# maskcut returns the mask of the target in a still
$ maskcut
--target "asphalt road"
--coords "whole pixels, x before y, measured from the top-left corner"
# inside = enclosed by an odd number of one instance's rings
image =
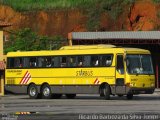
[[[139,119],[142,117],[151,120],[152,118],[156,120],[160,119],[160,92],[155,92],[154,94],[138,95],[134,96],[133,100],[127,100],[125,96],[121,97],[115,96],[111,96],[111,100],[104,100],[97,95],[79,95],[74,99],[69,99],[65,98],[65,96],[60,99],[48,99],[50,100],[42,99],[37,99],[35,100],[31,99],[26,95],[7,95],[3,97],[0,97],[0,119],[4,120],[8,118],[15,120],[27,118],[28,119],[46,119],[70,119],[87,119],[91,117],[94,119],[101,116],[102,118],[100,119],[106,118],[102,115],[110,114],[109,115],[115,114],[114,115],[120,114],[121,116],[119,117],[125,117],[121,115],[127,115],[129,119]],[[148,117],[149,116],[143,116],[147,114],[152,115]],[[21,115],[25,113],[27,115]],[[36,117],[39,116],[39,118]],[[90,116],[87,115],[92,115]],[[26,117],[31,117],[29,118]],[[133,114],[133,118],[132,117]]]

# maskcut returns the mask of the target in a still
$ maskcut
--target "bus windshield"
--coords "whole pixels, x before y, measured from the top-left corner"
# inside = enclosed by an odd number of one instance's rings
[[[152,63],[151,56],[149,55],[137,55],[133,54],[135,55],[128,54],[126,57],[127,71],[129,74],[154,74]]]

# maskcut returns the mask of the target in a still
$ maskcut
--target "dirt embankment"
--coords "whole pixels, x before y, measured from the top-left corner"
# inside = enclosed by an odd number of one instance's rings
[[[150,0],[142,0],[137,2],[131,7],[131,11],[129,16],[130,24],[130,29],[136,31],[143,30],[141,31],[151,30],[155,30],[157,25],[158,20],[157,15],[157,10],[158,12],[157,5],[155,4]]]
[[[14,11],[13,9],[7,6],[0,6],[0,20],[2,20],[14,24],[10,27],[6,29],[9,29],[16,30],[20,28],[30,27],[32,30],[40,34],[45,35],[53,36],[56,35],[60,35],[67,36],[67,33],[74,30],[80,29],[85,30],[85,28],[80,27],[85,25],[86,17],[80,10],[65,10],[47,11],[29,12],[22,12],[22,13]]]
[[[13,9],[7,6],[0,6],[0,20],[1,20],[12,23],[14,25],[13,26],[6,29],[11,29],[13,30],[21,28],[30,27],[34,31],[40,34],[45,35],[53,36],[56,35],[62,35],[66,37],[68,32],[77,31],[87,31],[86,27],[87,19],[87,15],[84,11],[80,10],[55,10],[47,11],[27,12],[22,12],[22,13],[14,11]],[[158,14],[160,6],[153,3],[152,4],[152,0],[141,0],[123,9],[123,12],[116,20],[112,21],[114,20],[110,17],[108,13],[104,13],[101,18],[100,26],[101,26],[100,30],[103,31],[112,31],[131,30],[135,31],[142,30],[153,30],[157,29],[160,23],[159,22]]]

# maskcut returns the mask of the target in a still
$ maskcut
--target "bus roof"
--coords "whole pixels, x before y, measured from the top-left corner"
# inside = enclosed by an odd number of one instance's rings
[[[61,47],[60,50],[73,50],[86,49],[101,49],[104,48],[102,49],[107,48],[113,48],[117,46],[113,45],[110,45],[100,44],[98,45],[81,45],[67,46]]]
[[[7,57],[11,57],[26,56],[42,56],[59,55],[69,55],[86,54],[109,54],[120,53],[124,53],[141,54],[150,54],[150,52],[148,50],[136,48],[129,48],[117,47],[113,45],[83,45],[77,46],[77,45],[75,46],[65,46],[59,49],[60,50],[55,50],[39,51],[25,51],[9,52],[7,55]]]

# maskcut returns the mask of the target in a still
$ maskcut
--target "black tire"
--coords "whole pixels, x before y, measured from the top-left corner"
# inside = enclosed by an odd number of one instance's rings
[[[127,96],[126,96],[128,100],[134,99],[133,98],[133,94],[127,94]]]
[[[37,86],[35,84],[31,84],[28,89],[28,94],[31,99],[35,99],[39,98],[39,95]]]
[[[110,86],[107,84],[105,84],[103,90],[104,94],[104,98],[105,100],[109,100],[110,99],[111,89],[110,91]]]
[[[66,97],[69,99],[74,99],[76,96],[76,94],[66,94]]]
[[[104,91],[103,93],[104,89],[103,87],[100,87],[99,93],[100,95],[100,97],[104,97]]]
[[[56,99],[60,99],[62,96],[62,94],[52,94],[52,98]]]
[[[43,85],[41,90],[42,98],[45,99],[50,99],[52,96],[52,94],[50,86],[48,84],[44,84],[46,85]]]

